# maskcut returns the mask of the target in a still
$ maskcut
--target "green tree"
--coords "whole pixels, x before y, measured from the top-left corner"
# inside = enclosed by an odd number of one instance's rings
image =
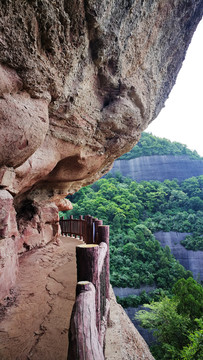
[[[155,334],[160,344],[158,352],[156,346],[154,349],[154,354],[157,359],[177,360],[181,358],[183,359],[201,359],[199,354],[202,353],[203,345],[202,330],[203,294],[203,289],[201,285],[197,283],[194,279],[188,278],[187,280],[181,279],[174,285],[173,290],[175,295],[171,298],[166,297],[158,302],[153,302],[149,305],[145,305],[151,311],[142,310],[137,313],[136,318],[139,319],[144,327],[152,329],[156,329]],[[195,355],[193,358],[191,354]]]
[[[188,279],[181,279],[176,282],[173,288],[173,291],[178,302],[177,310],[179,314],[183,314],[189,316],[189,317],[191,321],[191,326],[193,326],[193,321],[194,323],[195,318],[199,318],[202,316],[203,312],[203,289],[201,285],[196,282],[193,278],[189,277]]]
[[[194,332],[190,333],[188,337],[190,342],[189,343],[188,345],[184,347],[180,354],[181,355],[181,359],[186,360],[202,360],[203,358],[203,318],[199,318],[201,319],[196,319],[196,324],[197,322],[198,327]]]
[[[178,359],[180,355],[180,351],[187,343],[188,337],[187,339],[188,318],[177,312],[177,308],[178,302],[174,299],[170,299],[166,297],[159,302],[153,302],[149,305],[148,303],[144,305],[151,311],[141,310],[136,314],[136,319],[140,320],[143,327],[151,329],[155,329],[154,334],[157,338],[160,343],[159,348],[160,346],[159,353],[160,359],[174,360]],[[157,356],[157,352],[153,355]]]

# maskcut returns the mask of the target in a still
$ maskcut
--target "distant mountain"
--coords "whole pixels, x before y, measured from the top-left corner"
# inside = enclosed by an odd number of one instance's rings
[[[118,159],[123,160],[128,160],[143,156],[162,155],[173,155],[177,156],[186,155],[193,159],[201,159],[203,160],[196,151],[191,151],[191,150],[187,148],[187,146],[178,142],[171,142],[170,140],[163,138],[157,137],[149,133],[147,133],[143,132],[139,141],[136,146],[134,146],[132,150],[129,152],[123,155]]]
[[[143,180],[147,181],[154,180],[163,181],[167,179],[171,180],[175,178],[181,181],[194,176],[203,175],[203,159],[194,151],[189,150],[186,146],[176,142],[172,142],[168,140],[159,138],[147,133],[143,133],[139,143],[128,153],[124,155],[114,162],[113,168],[111,169],[110,173],[114,174],[119,171],[122,175],[122,176],[129,177],[138,182]]]
[[[183,156],[165,155],[155,155],[151,156],[143,156],[138,158],[127,160],[116,160],[110,173],[115,174],[119,172],[123,175],[121,176],[129,177],[138,182],[143,180],[148,181],[153,180],[157,180],[162,182],[167,179],[171,180],[175,178],[181,181],[194,176],[198,176],[203,175],[203,160],[196,160],[191,158],[187,155]]]
[[[139,142],[131,151],[115,161],[112,170],[109,172],[113,175],[120,173],[123,177],[128,177],[138,182],[156,180],[162,182],[175,179],[181,181],[198,176],[203,175],[203,159],[197,153],[190,150],[184,145],[164,139],[159,138],[147,133],[143,133]],[[195,251],[194,245],[187,250],[181,245],[180,240],[184,240],[187,234],[175,231],[168,231],[164,230],[154,234],[156,238],[160,242],[162,246],[168,245],[176,259],[187,269],[193,272],[193,276],[203,281],[203,270],[202,251]],[[202,234],[200,226],[199,235]]]

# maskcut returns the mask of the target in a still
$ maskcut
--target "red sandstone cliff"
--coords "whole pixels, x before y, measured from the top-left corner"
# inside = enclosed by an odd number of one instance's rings
[[[109,169],[114,159],[130,149],[138,140],[141,132],[156,117],[163,105],[174,83],[193,33],[201,17],[203,9],[202,0],[143,0],[115,0],[111,1],[81,0],[60,0],[54,1],[42,0],[2,0],[0,4],[0,249],[0,298],[4,297],[14,283],[18,264],[18,254],[37,246],[42,246],[58,236],[58,209],[56,205],[60,204],[60,199],[97,179]],[[70,204],[62,204],[63,208],[68,208]]]

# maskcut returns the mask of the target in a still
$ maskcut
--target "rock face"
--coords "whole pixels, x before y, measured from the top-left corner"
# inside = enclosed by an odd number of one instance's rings
[[[153,337],[153,330],[146,329],[141,326],[139,321],[137,320],[135,320],[135,314],[140,310],[146,310],[146,308],[142,306],[140,306],[136,308],[132,307],[125,308],[125,311],[128,316],[134,325],[137,330],[149,346],[150,346],[156,342],[156,339],[154,335]]]
[[[132,295],[140,295],[144,290],[146,293],[150,292],[156,288],[155,286],[151,286],[145,285],[147,286],[142,286],[139,288],[127,288],[129,287],[124,288],[120,287],[114,287],[113,289],[115,296],[120,296],[118,297],[123,298]]]
[[[160,231],[153,234],[163,247],[168,246],[170,247],[171,251],[174,256],[180,263],[182,265],[188,270],[190,270],[193,274],[194,278],[203,281],[203,252],[201,251],[186,250],[184,246],[182,246],[180,242],[188,235],[187,233],[167,232]]]
[[[159,155],[161,156],[156,155],[152,156],[146,156],[128,160],[116,160],[110,172],[114,174],[118,171],[125,177],[129,177],[138,182],[144,180],[148,181],[153,180],[163,181],[166,179],[172,180],[172,179],[176,178],[181,181],[191,177],[196,176],[203,175],[203,160],[193,160],[187,156]]]
[[[123,308],[117,303],[114,295],[112,290],[110,302],[111,326],[107,330],[106,337],[105,356],[106,360],[138,360],[142,359],[149,360],[154,360],[153,356],[152,356],[146,343],[126,314]]]
[[[160,111],[174,83],[192,36],[203,13],[202,0],[174,1],[160,0],[115,0],[111,1],[81,0],[60,0],[54,1],[42,0],[2,0],[0,6],[0,169],[1,190],[11,193],[8,222],[2,214],[1,237],[1,265],[4,275],[1,279],[1,298],[12,284],[17,265],[16,252],[25,249],[45,244],[58,235],[58,225],[57,208],[53,203],[60,203],[60,199],[99,178],[108,170],[114,160],[133,146],[139,138],[141,133]],[[16,212],[15,228],[18,234],[9,234],[6,229],[10,221],[14,221]],[[3,203],[4,193],[1,198]]]

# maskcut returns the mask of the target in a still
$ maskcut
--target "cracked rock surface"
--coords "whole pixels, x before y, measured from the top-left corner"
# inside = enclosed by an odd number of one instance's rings
[[[69,323],[73,305],[75,301],[76,279],[76,272],[75,249],[76,245],[81,244],[81,241],[74,238],[61,237],[60,246],[51,244],[41,249],[33,250],[23,255],[20,259],[20,269],[15,290],[5,304],[8,307],[0,307],[0,360],[66,360],[67,358]],[[111,310],[111,325],[108,329],[106,339],[106,360],[137,360],[141,359],[154,360],[147,345],[129,319],[120,305],[118,305],[112,291],[110,303]]]
[[[15,293],[12,295],[15,299],[12,304],[9,303],[7,308],[1,308],[0,315],[0,360],[26,360],[30,359],[37,360],[65,360],[67,355],[69,321],[73,304],[75,300],[76,274],[75,251],[76,245],[81,243],[80,240],[68,238],[61,238],[60,246],[51,244],[46,247],[26,253],[20,259],[20,268],[15,289]],[[5,302],[8,303],[9,299]]]

